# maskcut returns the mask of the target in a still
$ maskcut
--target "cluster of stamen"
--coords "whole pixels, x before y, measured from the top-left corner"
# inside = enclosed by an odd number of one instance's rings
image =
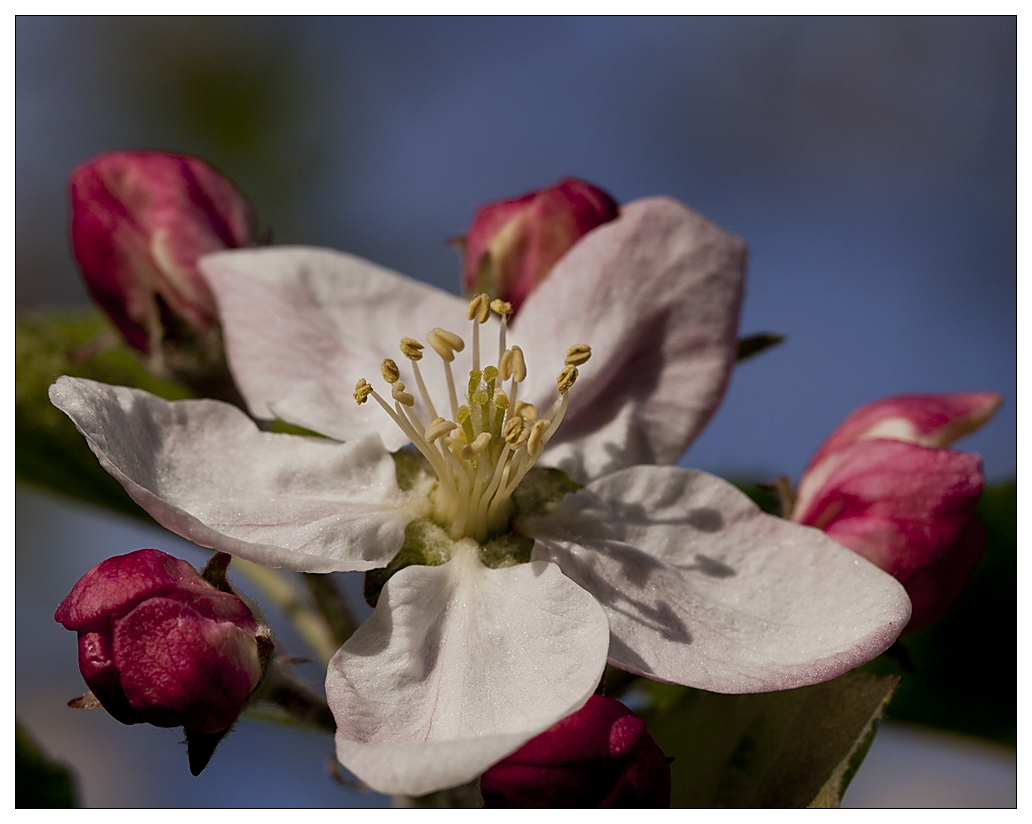
[[[412,338],[402,338],[400,351],[410,361],[417,391],[429,420],[425,420],[415,407],[415,396],[407,390],[396,362],[387,358],[381,365],[381,375],[391,388],[391,405],[364,379],[358,380],[353,397],[360,405],[372,396],[396,422],[433,467],[438,479],[435,495],[435,519],[447,528],[453,540],[466,536],[482,542],[505,527],[510,517],[513,493],[537,460],[566,413],[569,391],[578,376],[578,368],[590,358],[590,348],[582,343],[571,347],[556,381],[559,397],[544,417],[533,405],[518,400],[519,385],[526,380],[527,369],[522,350],[518,346],[506,347],[506,330],[512,304],[480,294],[471,300],[466,317],[472,322],[472,366],[466,386],[465,403],[460,405],[452,368],[456,353],[464,351],[465,341],[454,333],[436,327],[427,334],[427,344],[442,359],[449,396],[451,418],[440,415],[428,392],[419,368],[425,346]],[[497,364],[480,365],[480,327],[493,312],[501,317]]]

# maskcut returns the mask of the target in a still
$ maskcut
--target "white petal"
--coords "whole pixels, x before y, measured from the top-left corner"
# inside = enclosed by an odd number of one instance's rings
[[[229,251],[207,256],[199,264],[216,297],[232,373],[254,416],[265,419],[279,418],[343,441],[371,432],[378,433],[389,450],[398,450],[409,440],[373,400],[358,407],[352,396],[356,381],[364,377],[386,397],[390,388],[379,378],[382,359],[394,358],[403,369],[403,380],[418,398],[408,365],[398,348],[403,336],[423,341],[427,332],[439,326],[468,339],[467,301],[345,253],[307,247],[273,247]],[[444,415],[450,416],[441,360],[428,346],[420,366],[427,385]],[[461,388],[470,368],[456,363],[456,377]]]
[[[569,344],[585,343],[592,347],[592,359],[579,370],[579,378],[571,391],[569,411],[542,462],[561,467],[579,482],[636,463],[676,463],[710,418],[723,395],[735,360],[738,317],[744,282],[745,248],[743,242],[678,202],[665,198],[648,198],[624,206],[618,219],[594,230],[577,243],[525,302],[514,324],[513,339],[524,348],[529,374],[524,399],[534,402],[543,413],[556,393],[554,380]]]
[[[49,389],[52,402],[72,419],[108,472],[121,482],[129,494],[163,526],[196,543],[269,566],[316,572],[363,570],[385,565],[401,547],[407,523],[420,514],[418,497],[398,491],[394,462],[375,435],[346,445],[315,438],[260,432],[242,412],[227,404],[209,400],[169,402],[140,390],[63,376]]]
[[[335,656],[328,667],[326,693],[337,722],[337,756],[346,767],[375,790],[386,793],[423,794],[470,781],[494,763],[585,703],[596,687],[604,667],[609,636],[605,615],[591,597],[548,563],[530,563],[493,571],[482,566],[466,541],[450,562],[438,567],[409,566],[390,578],[373,614]]]
[[[675,467],[635,467],[612,474],[563,499],[552,515],[520,523],[520,530],[536,538],[533,559],[555,561],[564,573],[594,595],[608,612],[613,637],[609,660],[616,666],[655,679],[726,693],[770,691],[825,681],[874,657],[890,645],[908,621],[911,605],[899,582],[821,533],[763,513],[746,496],[726,482],[704,473]]]

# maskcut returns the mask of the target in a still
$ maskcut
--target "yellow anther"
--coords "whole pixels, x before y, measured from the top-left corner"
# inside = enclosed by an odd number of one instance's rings
[[[434,328],[427,336],[428,342],[435,351],[447,362],[454,361],[454,352],[461,352],[464,348],[465,344],[461,337],[451,332],[438,328]]]
[[[381,373],[385,381],[390,384],[394,384],[399,380],[400,374],[399,369],[396,363],[393,359],[388,358],[383,360],[381,367]]]
[[[526,379],[527,371],[525,362],[522,350],[517,346],[513,346],[509,351],[511,354],[509,362],[509,371],[512,377],[517,383],[521,383]]]
[[[477,436],[473,442],[463,447],[461,454],[463,460],[469,460],[486,449],[491,439],[491,434],[487,432],[483,432]]]
[[[490,314],[488,297],[484,292],[475,296],[471,301],[467,310],[467,320],[474,320],[478,323],[482,324],[486,322]]]
[[[501,356],[499,367],[499,375],[504,382],[509,379],[511,375],[511,371],[512,351],[507,349]]]
[[[424,434],[426,439],[429,443],[433,443],[440,438],[457,428],[457,424],[440,417],[436,417],[426,429]]]
[[[490,302],[490,308],[496,313],[503,316],[507,316],[512,314],[513,308],[511,303],[496,298]]]
[[[400,346],[401,352],[410,360],[415,361],[419,361],[422,357],[423,344],[411,338],[405,337],[401,341]]]
[[[577,344],[570,347],[566,353],[565,364],[569,366],[580,366],[587,362],[591,355],[591,351],[590,346],[583,344]]]
[[[523,419],[519,417],[513,417],[507,421],[503,429],[503,435],[506,441],[515,447],[519,438],[523,431],[525,425]]]
[[[482,377],[485,382],[489,383],[493,381],[497,378],[499,373],[497,368],[492,365],[488,365],[484,368]]]
[[[405,387],[404,383],[398,381],[392,384],[392,396],[395,401],[405,406],[412,407],[414,404],[414,399],[412,395],[404,391]]]
[[[556,381],[558,390],[561,394],[567,392],[577,379],[578,375],[578,370],[573,365],[566,365],[557,377]]]
[[[543,434],[550,424],[550,421],[543,419],[534,423],[530,428],[530,433],[527,442],[527,449],[532,455],[543,448],[542,439]]]
[[[509,405],[508,397],[502,389],[496,389],[492,398],[495,410],[504,410],[508,409]]]
[[[538,410],[533,404],[517,401],[515,409],[515,414],[519,416],[528,422],[534,422],[539,416]]]
[[[357,404],[360,405],[364,403],[372,392],[374,388],[363,378],[356,383],[356,385],[353,396]]]

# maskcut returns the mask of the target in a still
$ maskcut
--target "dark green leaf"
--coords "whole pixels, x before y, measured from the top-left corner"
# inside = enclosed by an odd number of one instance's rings
[[[787,691],[745,695],[724,695],[645,682],[647,691],[656,698],[656,707],[644,713],[651,734],[668,757],[672,757],[672,807],[781,807],[836,806],[868,746],[877,723],[899,679],[851,672],[829,682]]]
[[[67,768],[49,760],[24,726],[16,721],[16,808],[66,808],[78,806],[76,782]]]

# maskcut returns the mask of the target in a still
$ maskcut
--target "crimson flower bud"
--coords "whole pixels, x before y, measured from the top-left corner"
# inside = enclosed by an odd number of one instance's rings
[[[974,513],[984,485],[981,459],[977,455],[945,449],[954,440],[977,429],[989,419],[1003,401],[998,393],[958,393],[954,394],[901,396],[884,399],[855,410],[820,448],[801,478],[792,521],[816,527],[894,576],[905,586],[914,608],[906,631],[916,630],[936,620],[956,598],[980,559],[985,539]]]
[[[256,637],[259,628],[248,606],[236,595],[217,590],[185,562],[155,549],[144,549],[105,560],[84,575],[57,609],[54,618],[67,629],[78,632],[79,669],[90,690],[110,714],[125,724],[148,723],[161,727],[183,726],[192,732],[213,733],[225,730],[235,722],[249,693],[259,682],[261,665]]]
[[[608,193],[579,179],[568,177],[551,187],[481,207],[476,214],[465,241],[463,283],[467,295],[483,292],[511,303],[515,311],[539,283],[547,277],[558,260],[583,236],[598,226],[615,219],[619,213],[619,206]]]
[[[163,364],[165,347],[218,345],[216,308],[213,296],[196,265],[199,257],[210,252],[256,244],[251,206],[226,178],[198,158],[158,152],[116,152],[101,155],[75,169],[71,176],[72,236],[74,253],[91,296],[110,317],[130,345]]]
[[[562,720],[486,771],[481,778],[481,790],[486,807],[541,808],[552,807],[575,808],[669,807],[671,790],[669,762],[647,731],[645,722],[617,700],[594,694],[583,708]]]

